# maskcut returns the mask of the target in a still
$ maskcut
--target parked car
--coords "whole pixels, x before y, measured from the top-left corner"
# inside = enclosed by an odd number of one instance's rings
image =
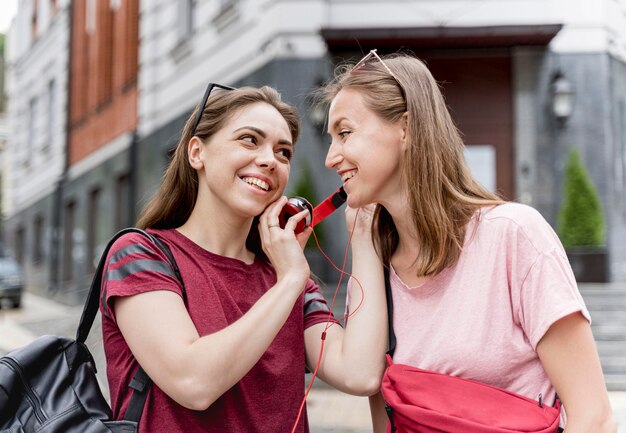
[[[0,307],[4,299],[8,300],[12,307],[16,308],[20,307],[21,303],[23,288],[23,272],[21,267],[14,259],[9,256],[2,256],[0,259]]]

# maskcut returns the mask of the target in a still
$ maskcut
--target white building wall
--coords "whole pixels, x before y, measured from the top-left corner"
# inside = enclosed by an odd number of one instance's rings
[[[67,104],[67,81],[69,29],[69,18],[67,2],[60,2],[57,14],[51,19],[43,12],[38,21],[40,30],[35,39],[31,39],[31,2],[26,0],[21,2],[9,36],[10,40],[8,94],[9,137],[7,145],[5,167],[9,168],[3,186],[7,217],[19,212],[52,192],[63,171],[65,159]],[[50,82],[54,82],[54,97],[50,103]],[[37,101],[35,114],[31,113],[32,101]]]
[[[208,82],[213,81],[228,84],[245,77],[271,60],[280,57],[298,58],[323,56],[326,51],[325,44],[318,32],[327,19],[328,9],[326,1],[269,1],[251,0],[228,2],[201,0],[196,2],[193,17],[193,32],[191,38],[182,41],[179,36],[179,5],[186,1],[153,0],[141,2],[140,28],[139,127],[140,138],[145,136],[194,107],[199,101]],[[234,4],[232,9],[220,10],[220,3]]]
[[[484,26],[564,24],[564,28],[551,43],[551,50],[562,52],[609,52],[626,61],[626,0],[511,0],[461,1],[421,0],[417,1],[343,0],[242,0],[238,1],[198,0],[194,2],[191,38],[181,41],[181,22],[187,0],[143,0],[141,4],[141,21],[139,130],[142,137],[191,109],[198,102],[207,83],[213,80],[227,84],[247,75],[272,59],[278,57],[303,58],[324,56],[326,47],[319,33],[322,28],[384,28],[450,26]],[[222,4],[234,5],[230,8],[220,9]]]

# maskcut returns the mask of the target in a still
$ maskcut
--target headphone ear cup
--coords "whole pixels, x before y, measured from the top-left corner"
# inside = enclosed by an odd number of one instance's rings
[[[312,206],[307,200],[301,197],[293,197],[288,199],[288,203],[284,206],[279,215],[279,223],[281,228],[284,228],[289,218],[294,216],[304,210],[308,210],[309,213],[305,219],[298,222],[294,231],[297,234],[303,231],[306,227],[310,225],[312,218]]]

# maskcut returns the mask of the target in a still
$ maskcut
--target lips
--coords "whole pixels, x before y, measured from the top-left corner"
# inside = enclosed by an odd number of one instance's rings
[[[340,172],[339,174],[343,183],[347,182],[350,179],[356,175],[357,171],[356,169],[352,169],[354,170],[343,171],[345,172]]]
[[[256,187],[264,191],[268,191],[271,189],[271,185],[267,182],[261,179],[254,177],[253,177],[246,176],[241,178],[244,182],[248,184]]]

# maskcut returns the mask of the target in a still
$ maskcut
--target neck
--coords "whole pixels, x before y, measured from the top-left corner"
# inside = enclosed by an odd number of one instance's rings
[[[250,217],[245,219],[235,217],[230,214],[210,212],[202,208],[219,208],[219,206],[202,206],[198,200],[188,220],[177,230],[197,244],[208,251],[226,257],[238,259],[251,264],[254,260],[254,254],[246,248],[246,240],[253,221]]]
[[[394,253],[392,259],[393,262],[399,261],[406,265],[413,262],[417,256],[419,249],[420,242],[409,207],[406,205],[409,201],[407,197],[403,194],[397,194],[396,197],[382,203],[391,216],[398,234],[399,240],[398,247]]]

